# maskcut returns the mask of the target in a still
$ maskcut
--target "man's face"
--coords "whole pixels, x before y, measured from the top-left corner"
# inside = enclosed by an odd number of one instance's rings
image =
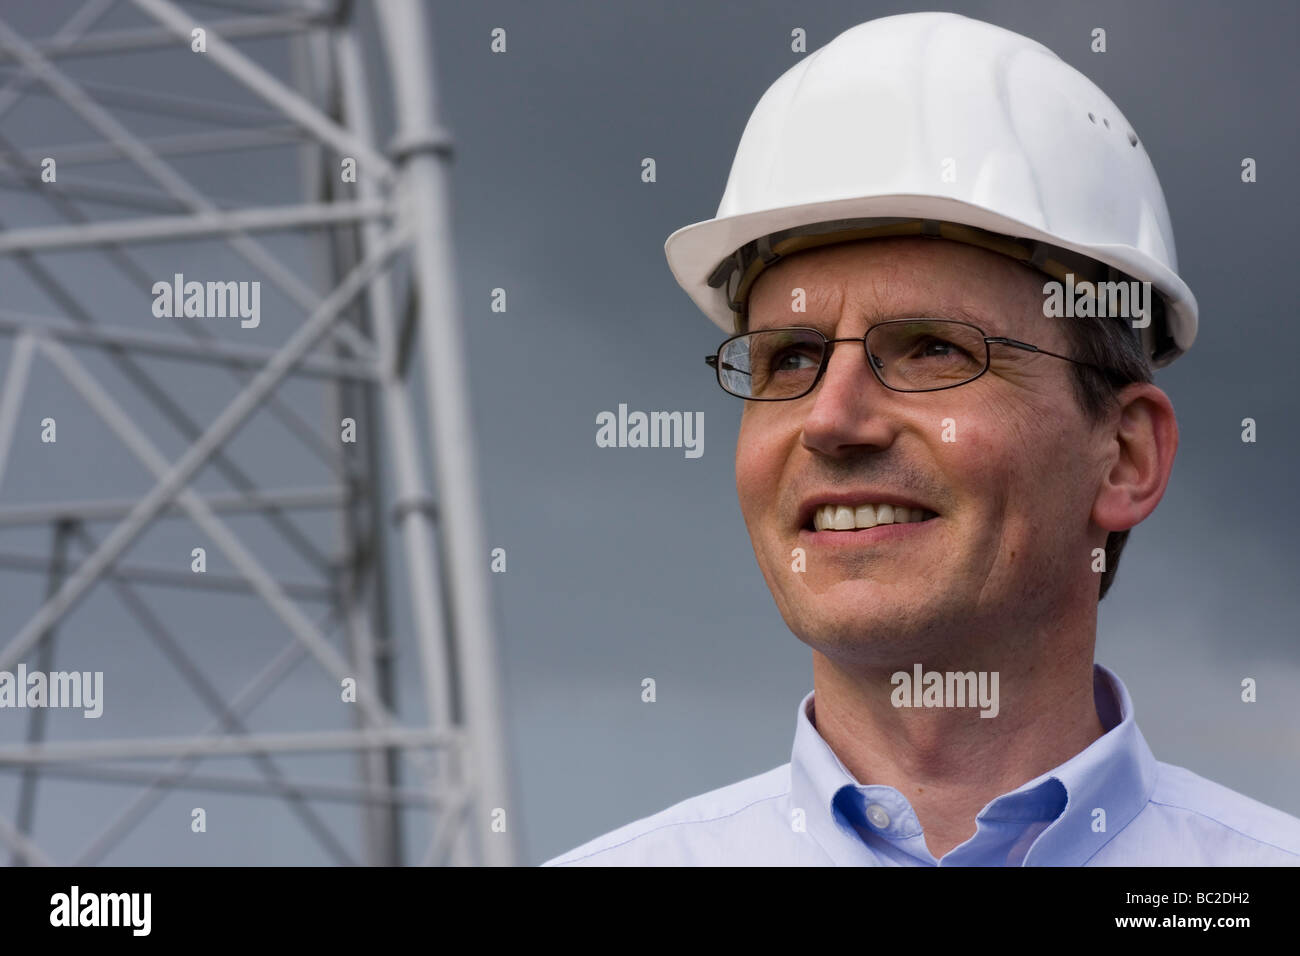
[[[788,402],[744,402],[735,463],[739,501],[760,567],[788,627],[805,642],[832,658],[888,662],[894,655],[953,649],[965,637],[1017,632],[1023,624],[1047,620],[1083,587],[1097,588],[1090,549],[1103,545],[1105,534],[1089,518],[1105,466],[1105,439],[1076,404],[1067,361],[991,344],[991,367],[982,377],[956,388],[922,393],[891,392],[873,376],[861,344],[837,343],[824,376],[811,394]],[[969,321],[990,336],[1009,336],[1067,356],[1071,353],[1060,320],[1043,317],[1043,276],[996,253],[947,241],[909,238],[857,242],[808,251],[779,262],[759,277],[750,300],[750,330],[796,325],[815,327],[831,338],[861,337],[872,323],[895,318],[932,317]],[[850,507],[902,503],[936,513],[930,520],[850,531],[816,530],[808,505],[840,500]],[[791,311],[796,287],[806,294],[806,312]],[[806,570],[796,572],[796,547],[804,549]]]

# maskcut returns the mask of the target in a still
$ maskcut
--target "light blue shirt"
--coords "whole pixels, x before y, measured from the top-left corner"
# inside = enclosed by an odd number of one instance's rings
[[[1116,675],[1100,665],[1094,665],[1094,698],[1105,733],[1075,757],[989,803],[978,815],[975,834],[937,860],[927,849],[920,824],[908,800],[893,786],[859,784],[816,730],[813,692],[800,701],[791,763],[696,797],[605,834],[542,865],[753,865],[948,866],[1271,865],[1300,866],[1300,820],[1181,768],[1157,761],[1136,725],[1129,693]]]

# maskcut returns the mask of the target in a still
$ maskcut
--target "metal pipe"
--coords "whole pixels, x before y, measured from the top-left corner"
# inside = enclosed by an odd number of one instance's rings
[[[393,212],[385,201],[316,203],[209,212],[180,216],[142,217],[121,221],[8,230],[0,234],[0,255],[47,250],[64,250],[122,243],[155,241],[163,239],[191,239],[269,230],[281,230],[304,226],[324,226],[370,218],[389,218]]]
[[[372,582],[372,556],[383,548],[382,527],[367,527],[364,520],[365,500],[383,493],[374,480],[382,472],[368,469],[372,459],[365,453],[377,443],[376,429],[361,428],[354,443],[336,443],[337,468],[371,477],[372,495],[355,495],[337,513],[337,533],[342,557],[336,569],[337,593],[349,656],[361,680],[376,690],[385,706],[394,707],[393,687],[379,668],[368,600],[383,600],[383,582]],[[336,92],[330,79],[331,56],[325,35],[297,36],[290,43],[291,69],[297,88],[335,121],[339,121]],[[397,866],[401,861],[400,815],[392,805],[369,803],[359,807],[364,859],[371,866]],[[336,197],[335,179],[327,151],[315,141],[305,141],[298,150],[304,199],[328,202]],[[355,264],[356,256],[346,259],[342,246],[347,245],[352,230],[332,230],[327,233],[312,233],[308,242],[312,265],[326,280]],[[326,419],[333,423],[351,415],[363,422],[378,421],[367,413],[365,387],[341,380],[326,392]],[[365,787],[388,787],[396,784],[395,763],[389,761],[393,751],[370,750],[356,753],[357,772]],[[372,726],[364,711],[352,710],[353,724],[362,730]],[[359,327],[365,328],[364,297],[356,305]],[[379,277],[368,288],[386,282]]]
[[[169,392],[161,386],[123,349],[109,348],[111,360],[158,408],[191,441],[200,431],[198,424]],[[62,307],[71,318],[86,326],[98,326],[94,319],[39,260],[29,255],[18,254],[15,259],[57,306]],[[320,436],[277,396],[271,394],[266,401],[266,411],[287,427],[305,446],[327,464],[333,464]],[[112,245],[106,249],[107,258],[145,293],[152,291],[153,280],[124,249]],[[268,517],[272,524],[298,552],[317,567],[323,563],[313,544],[282,515],[273,514]],[[241,491],[253,486],[251,479],[224,453],[218,451],[213,465]],[[38,190],[65,219],[81,223],[89,221],[77,206],[57,191]],[[179,327],[192,338],[215,342],[217,338],[201,324],[182,322]],[[0,157],[14,155],[12,145],[0,134]],[[231,375],[243,384],[247,381],[246,372],[228,365]]]
[[[76,199],[155,213],[173,213],[183,211],[183,204],[167,196],[160,191],[137,187],[128,187],[91,179],[81,179],[76,182],[60,182],[60,192],[66,199]],[[31,173],[16,174],[0,171],[0,188],[28,192],[39,182],[39,174]],[[228,208],[236,203],[227,199],[217,201]]]
[[[57,522],[54,527],[46,595],[47,599],[60,587],[65,574],[68,545],[74,526],[68,522]],[[15,824],[19,832],[30,836],[34,831],[34,826],[38,777],[31,766],[21,775]],[[26,742],[29,748],[39,747],[43,743],[48,710],[44,708],[33,708],[29,714]],[[36,670],[48,675],[54,671],[54,645],[56,630],[52,627],[38,644]],[[12,865],[20,866],[25,864],[24,856],[16,852]]]
[[[251,584],[241,577],[212,572],[201,575],[155,565],[115,564],[114,568],[122,579],[142,584],[200,590],[211,590],[241,593],[255,593]],[[277,578],[276,585],[289,596],[306,601],[333,601],[335,592],[329,586],[305,581]],[[0,552],[0,568],[43,575],[47,572],[48,560],[41,556]]]
[[[177,499],[325,669],[339,680],[352,678],[343,660],[294,604],[276,586],[272,577],[187,485],[190,479],[279,383],[289,368],[324,336],[343,308],[408,239],[404,229],[390,235],[390,242],[352,271],[325,301],[318,313],[297,329],[281,349],[276,359],[255,377],[176,463],[170,466],[126,414],[64,347],[47,340],[39,345],[92,407],[160,480],[69,579],[54,598],[46,602],[0,654],[0,670],[21,659],[40,634],[83,597],[87,590],[166,505]],[[358,681],[358,706],[367,709],[378,724],[393,723],[390,715]]]
[[[56,37],[31,41],[32,48],[52,59],[137,52],[153,49],[175,47],[176,37],[174,30],[158,27],[145,27],[100,31],[67,43],[59,43]],[[287,12],[277,15],[238,17],[209,22],[208,29],[228,39],[238,39],[281,36],[327,26],[325,19],[306,12]],[[18,60],[17,52],[0,40],[0,61]]]
[[[115,5],[116,0],[89,0],[67,20],[45,44],[52,52],[66,49],[74,43]],[[21,100],[27,88],[34,83],[35,77],[28,71],[9,79],[0,89],[0,118]],[[0,60],[5,59],[0,52]]]
[[[337,487],[257,491],[242,493],[211,493],[202,495],[204,502],[216,513],[240,513],[282,508],[338,508],[349,500],[348,489]],[[136,498],[109,499],[38,503],[0,507],[0,527],[39,524],[63,520],[89,521],[102,520],[119,520],[125,517],[136,504]],[[183,516],[185,511],[174,503],[159,513],[158,518]]]
[[[106,348],[129,348],[134,351],[193,361],[252,369],[264,367],[277,353],[273,348],[235,344],[219,339],[199,342],[189,339],[105,326],[74,325],[0,308],[0,334],[18,333],[18,337],[47,336],[63,341],[88,344]],[[289,374],[301,377],[371,381],[378,377],[378,369],[369,361],[311,355],[306,357]]]
[[[452,683],[447,632],[443,607],[445,573],[438,561],[436,520],[427,508],[405,509],[397,520],[413,617],[413,633],[418,651],[428,725],[435,731],[453,726]],[[417,428],[411,395],[397,373],[397,317],[390,283],[375,282],[367,289],[367,303],[372,320],[371,333],[377,349],[378,385],[392,467],[395,494],[398,501],[423,501],[429,498],[418,453]],[[350,30],[334,34],[334,48],[338,63],[343,111],[350,127],[367,140],[375,136],[368,101],[368,86],[356,38]],[[361,222],[357,233],[363,257],[383,240],[375,222]],[[374,197],[378,187],[366,177],[359,177],[356,190],[363,201]],[[456,779],[449,760],[439,759],[438,774]],[[405,183],[397,183],[399,194],[405,191]]]
[[[16,429],[17,419],[25,390],[34,350],[35,340],[31,334],[22,333],[15,340],[10,357],[9,369],[5,376],[0,394],[0,486],[2,486],[7,463]]]
[[[301,141],[304,135],[297,127],[287,124],[248,129],[214,130],[141,138],[140,142],[158,156],[202,154],[291,145]],[[22,156],[30,166],[37,167],[44,157],[57,155],[59,166],[64,167],[120,161],[128,156],[122,149],[111,143],[94,141],[90,142],[30,147],[23,150]]]
[[[0,840],[16,853],[35,865],[42,866],[54,866],[54,862],[32,841],[27,838],[4,817],[0,814]]]
[[[250,713],[295,666],[307,654],[302,644],[295,640],[289,642],[279,653],[234,695],[229,706],[229,711],[241,717]],[[104,827],[75,861],[74,865],[91,865],[99,860],[141,820],[153,805],[151,794],[147,792],[140,795]],[[175,759],[151,782],[151,786],[184,778],[197,767],[200,759],[191,755]],[[331,607],[317,624],[324,634],[331,631],[336,620],[335,609]],[[221,720],[214,720],[206,726],[202,733],[206,736],[217,732],[221,726]]]
[[[261,98],[343,156],[351,156],[370,167],[371,173],[385,180],[391,179],[394,170],[387,158],[372,149],[346,129],[338,125],[211,29],[207,28],[207,59]],[[203,26],[193,16],[166,0],[131,0],[137,7],[171,30],[184,41],[188,43],[193,29]]]
[[[246,735],[250,732],[243,719],[226,705],[220,694],[191,657],[130,585],[110,570],[107,578],[123,604],[196,695],[208,708],[224,730],[230,733]],[[268,753],[258,752],[251,755],[251,760],[274,793],[284,798],[287,805],[338,865],[356,865],[352,855],[302,795],[288,784],[286,775]],[[165,794],[164,788],[155,784],[137,796],[136,804],[154,806]],[[93,551],[98,542],[87,532],[79,527],[76,534],[88,551]],[[52,666],[42,666],[42,670],[47,673],[53,670]]]
[[[44,776],[117,784],[155,786],[170,790],[211,791],[255,795],[273,795],[279,792],[277,787],[258,779],[231,775],[194,773],[183,769],[162,776],[157,769],[106,766],[91,764],[50,764],[42,766],[40,772]],[[443,795],[421,790],[361,786],[328,782],[287,779],[284,785],[305,797],[320,801],[362,805],[376,803],[386,806],[423,808],[436,808],[459,799],[455,793]],[[0,766],[0,772],[25,773],[27,766]]]
[[[486,578],[487,559],[477,487],[474,437],[468,400],[467,353],[462,340],[450,239],[451,227],[447,162],[450,150],[447,132],[438,123],[435,101],[436,77],[425,6],[413,0],[391,0],[373,7],[391,68],[397,131],[394,148],[406,192],[404,208],[410,212],[416,234],[411,266],[420,295],[420,345],[433,454],[447,551],[459,557],[449,564],[457,653],[464,690],[465,714],[479,789],[469,829],[479,840],[484,861],[508,866],[517,860],[517,836],[522,820],[509,775],[496,642]],[[507,826],[504,832],[488,831],[495,808],[506,810]]]
[[[350,730],[271,733],[230,736],[131,738],[84,742],[72,741],[47,742],[37,747],[17,746],[0,746],[0,765],[28,765],[110,759],[152,759],[195,756],[208,757],[242,757],[261,752],[309,753],[347,751],[357,749],[398,747],[431,749],[463,746],[463,736],[455,732],[435,732],[426,728],[391,727],[361,732]]]
[[[214,205],[175,170],[150,151],[135,135],[105,109],[96,103],[74,82],[37,51],[0,18],[0,42],[6,42],[16,50],[25,67],[57,94],[63,102],[94,129],[119,148],[148,175],[170,194],[186,202],[197,214],[210,214],[218,211]],[[318,297],[307,287],[261,243],[244,234],[227,239],[234,250],[263,273],[301,307],[311,311],[319,305]],[[332,333],[347,343],[358,356],[369,356],[372,350],[356,331],[345,325],[338,325]]]
[[[88,81],[83,78],[78,80],[78,85],[101,105],[118,107],[136,112],[162,116],[179,117],[193,121],[226,124],[237,128],[263,125],[279,117],[276,113],[263,109],[212,103],[211,99],[199,99],[159,92],[149,89]],[[0,65],[0,77],[7,74],[13,79],[25,79],[30,75],[23,66]],[[57,97],[52,91],[37,86],[25,94],[30,96]]]

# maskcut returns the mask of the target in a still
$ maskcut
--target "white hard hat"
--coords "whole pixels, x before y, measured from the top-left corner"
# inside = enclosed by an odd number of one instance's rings
[[[784,255],[827,242],[896,235],[933,235],[996,249],[1058,278],[1071,271],[1081,279],[1150,281],[1156,294],[1150,325],[1140,335],[1154,366],[1167,365],[1191,345],[1197,330],[1197,301],[1177,273],[1175,243],[1164,196],[1149,156],[1123,114],[1096,85],[1041,44],[1011,31],[950,13],[913,13],[877,19],[849,29],[790,69],[771,85],[755,107],[741,138],[716,217],[675,230],[664,245],[676,281],[715,324],[731,335],[752,283],[762,269]]]

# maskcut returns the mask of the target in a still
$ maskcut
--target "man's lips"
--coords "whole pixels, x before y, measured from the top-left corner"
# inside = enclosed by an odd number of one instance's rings
[[[871,528],[848,530],[823,530],[799,529],[798,536],[800,545],[820,549],[828,549],[832,551],[849,550],[886,543],[896,540],[911,539],[928,534],[938,523],[934,518],[926,521],[878,525]]]

